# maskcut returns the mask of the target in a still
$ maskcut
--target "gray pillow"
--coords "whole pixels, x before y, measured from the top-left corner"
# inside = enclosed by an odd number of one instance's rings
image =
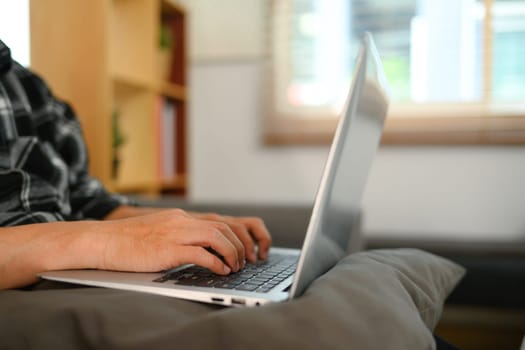
[[[7,348],[114,348],[123,349],[166,348],[197,349],[387,349],[435,349],[432,331],[440,316],[445,298],[464,274],[464,269],[445,259],[419,250],[404,249],[361,252],[347,257],[327,273],[312,284],[301,298],[288,302],[250,309],[228,309],[166,297],[123,291],[93,288],[41,289],[47,282],[36,291],[0,291],[0,338]]]

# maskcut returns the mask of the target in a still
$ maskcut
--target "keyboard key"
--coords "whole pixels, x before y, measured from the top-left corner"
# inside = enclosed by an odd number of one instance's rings
[[[240,285],[235,288],[236,290],[249,291],[253,291],[259,287],[259,285],[255,284],[250,284],[247,283]]]
[[[155,280],[152,281],[154,282],[162,283],[168,280],[168,275],[164,275],[160,277],[155,279]]]
[[[266,278],[272,278],[276,275],[274,273],[262,272],[256,275],[259,277]]]
[[[268,281],[270,279],[264,279],[257,277],[255,278],[253,278],[248,281],[249,283],[258,284],[259,284],[259,285],[264,283]]]
[[[271,286],[261,286],[254,291],[258,292],[265,293],[269,291],[274,287]]]
[[[180,285],[188,286],[192,286],[196,283],[195,280],[189,279],[179,279],[181,280],[177,280],[173,283]]]
[[[217,282],[215,279],[207,279],[205,280],[200,280],[198,281],[193,285],[203,287],[208,287],[213,286],[213,284]]]

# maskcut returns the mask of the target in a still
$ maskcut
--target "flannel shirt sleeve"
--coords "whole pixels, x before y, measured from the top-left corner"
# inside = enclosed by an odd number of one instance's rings
[[[80,123],[74,111],[70,105],[54,97],[49,89],[42,79],[25,69],[21,75],[21,81],[30,99],[31,107],[34,112],[47,114],[47,118],[39,123],[37,132],[42,140],[46,140],[51,146],[52,152],[56,153],[55,159],[62,161],[67,170],[68,194],[70,209],[70,218],[75,220],[90,219],[102,219],[118,206],[125,204],[132,204],[126,197],[109,192],[99,180],[90,175],[88,170],[89,158]]]
[[[0,75],[0,226],[9,226],[33,223],[69,220],[102,219],[113,210],[122,204],[132,204],[127,198],[107,191],[100,181],[91,176],[88,171],[88,156],[80,124],[72,108],[66,103],[55,98],[43,80],[25,68],[13,63],[8,72]]]

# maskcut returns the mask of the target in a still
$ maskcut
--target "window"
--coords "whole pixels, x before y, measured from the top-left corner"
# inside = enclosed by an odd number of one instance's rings
[[[24,66],[29,66],[30,61],[29,22],[29,4],[28,0],[4,0],[0,2],[0,38],[11,50],[12,57]]]
[[[267,140],[272,143],[323,142],[330,139],[335,125],[335,119],[343,104],[352,74],[351,70],[360,40],[364,31],[372,31],[393,93],[384,141],[398,143],[525,143],[525,39],[525,0],[399,0],[394,2],[383,0],[274,0],[273,4],[272,63],[272,88],[271,104],[273,109],[267,124]]]

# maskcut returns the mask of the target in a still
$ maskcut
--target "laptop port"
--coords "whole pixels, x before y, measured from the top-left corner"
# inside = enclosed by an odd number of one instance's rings
[[[245,305],[245,303],[246,303],[244,299],[234,298],[232,298],[231,302],[233,303],[231,304],[241,305]]]
[[[217,297],[213,297],[211,298],[212,302],[224,302],[224,299],[222,298]]]

